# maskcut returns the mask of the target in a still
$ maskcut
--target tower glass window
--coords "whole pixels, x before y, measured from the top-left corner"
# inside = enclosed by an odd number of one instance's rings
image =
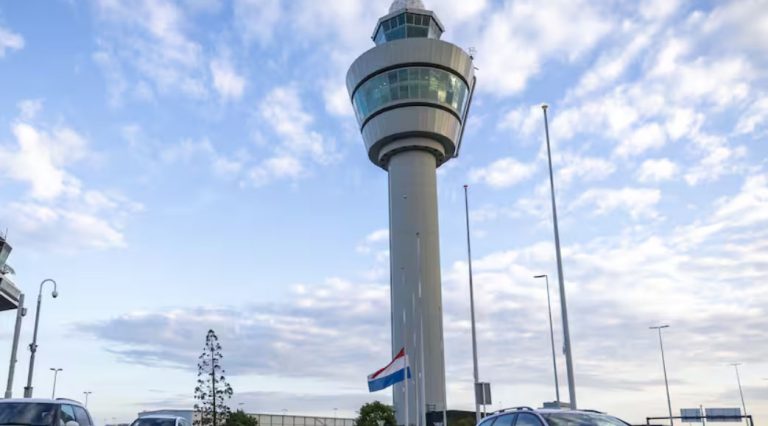
[[[374,37],[374,40],[377,45],[390,41],[406,38],[430,38],[439,39],[442,32],[432,16],[418,13],[406,12],[382,21],[379,25]]]
[[[461,117],[463,113],[467,102],[468,88],[464,81],[452,73],[440,69],[425,67],[406,67],[388,71],[377,75],[368,80],[357,89],[353,97],[353,103],[358,120],[361,123],[375,112],[395,102],[410,101],[423,101],[438,104],[449,108]]]

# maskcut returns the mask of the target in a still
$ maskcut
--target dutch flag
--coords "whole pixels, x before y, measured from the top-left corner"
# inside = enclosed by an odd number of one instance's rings
[[[383,389],[405,380],[406,373],[408,378],[411,378],[411,374],[404,347],[387,366],[368,376],[368,382],[369,392],[375,392]]]

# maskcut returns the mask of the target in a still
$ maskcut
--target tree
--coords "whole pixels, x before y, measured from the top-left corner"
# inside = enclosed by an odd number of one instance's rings
[[[359,415],[356,420],[356,426],[379,426],[378,420],[383,420],[385,426],[396,426],[396,420],[393,407],[382,403],[378,401],[363,404],[359,411]]]
[[[257,419],[247,414],[243,410],[238,410],[235,412],[230,414],[225,421],[224,426],[258,426],[258,422]]]
[[[195,389],[195,398],[198,402],[194,404],[196,426],[217,426],[228,417],[230,410],[225,402],[232,397],[233,391],[224,376],[225,372],[221,365],[222,348],[214,331],[210,329],[207,334],[203,353],[199,356],[197,385]]]

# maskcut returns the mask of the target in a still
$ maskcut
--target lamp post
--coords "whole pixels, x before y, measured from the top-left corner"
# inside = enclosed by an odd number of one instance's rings
[[[89,395],[93,393],[94,392],[88,391],[84,391],[83,393],[85,397],[85,406],[87,409],[88,405]]]
[[[546,286],[548,307],[549,317],[550,333],[552,356],[554,375],[555,385],[556,401],[559,408],[560,402],[559,386],[557,368],[555,347],[552,314],[549,285],[548,282],[548,275],[543,274],[534,276],[534,278],[545,278]]]
[[[742,405],[744,412],[745,417],[747,415],[747,411],[744,399],[740,378],[738,367],[742,364],[740,363],[732,363],[731,365],[734,367],[736,375]]]
[[[671,405],[671,401],[668,383],[667,373],[664,353],[662,335],[661,330],[665,328],[669,328],[669,325],[662,325],[658,326],[653,326],[648,328],[650,329],[658,331],[660,347],[661,351],[662,362],[665,384],[668,406],[670,421],[670,425],[674,425]]]
[[[63,369],[61,368],[50,368],[51,372],[52,370],[54,374],[53,386],[52,391],[52,395],[51,399],[55,399],[56,386],[57,382],[57,376],[59,372],[63,371]]]
[[[556,205],[551,151],[548,127],[547,104],[542,105],[544,117],[548,160],[550,183],[553,218],[554,233],[559,283],[559,289],[561,306],[566,363],[569,389],[570,409],[577,409],[574,373],[567,309],[562,261]]]
[[[470,304],[471,322],[472,345],[473,357],[475,405],[476,423],[480,423],[481,418],[479,394],[477,390],[479,379],[479,373],[477,351],[476,329],[474,303],[473,277],[471,248],[470,237],[469,211],[468,204],[468,185],[464,185],[465,205],[466,226],[467,240],[468,271],[469,277]]]
[[[31,398],[33,393],[32,383],[34,371],[35,356],[37,349],[37,337],[39,322],[43,287],[47,282],[51,282],[54,287],[52,294],[52,298],[56,298],[58,295],[56,282],[52,279],[46,279],[41,282],[37,301],[35,322],[32,342],[29,346],[30,351],[31,351],[27,385],[24,389],[24,398]]]

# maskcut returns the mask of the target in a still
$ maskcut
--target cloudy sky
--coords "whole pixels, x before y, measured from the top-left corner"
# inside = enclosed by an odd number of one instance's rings
[[[42,278],[58,280],[61,297],[44,299],[35,385],[39,396],[51,391],[50,367],[60,367],[59,395],[78,398],[88,389],[97,421],[130,420],[141,409],[191,406],[195,362],[209,327],[219,332],[236,404],[254,411],[352,415],[363,401],[389,398],[389,394],[366,394],[365,376],[388,361],[389,332],[386,174],[367,160],[344,85],[346,67],[372,44],[369,38],[377,18],[387,12],[389,0],[143,0],[41,1],[0,1],[0,227],[8,230],[17,282],[33,301]],[[579,405],[611,412],[633,422],[667,412],[657,337],[647,326],[669,322],[665,337],[673,407],[735,407],[740,403],[732,363],[739,360],[747,407],[761,424],[768,421],[768,108],[768,1],[428,0],[447,28],[444,39],[475,51],[479,84],[461,157],[438,170],[449,406],[471,410],[472,378],[462,184],[470,184],[482,380],[493,382],[496,406],[537,405],[553,396],[544,286],[533,274],[556,276],[540,102],[549,103]],[[25,323],[14,392],[21,395],[32,327],[31,315]],[[9,358],[13,313],[0,317],[0,361]],[[565,383],[564,358],[559,357],[561,385]]]

